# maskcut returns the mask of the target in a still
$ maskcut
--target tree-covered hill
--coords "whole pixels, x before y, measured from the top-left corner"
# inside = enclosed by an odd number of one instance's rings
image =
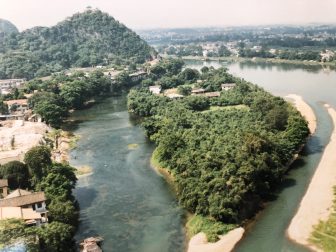
[[[5,20],[0,18],[0,37],[4,36],[6,34],[14,33],[18,33],[18,30],[16,26],[9,21]]]
[[[155,55],[155,51],[143,40],[135,33],[109,15],[98,10],[86,10],[85,12],[76,14],[52,27],[35,27],[19,33],[7,35],[0,39],[0,78],[24,77],[29,78],[40,76],[45,76],[58,71],[72,67],[86,67],[94,65],[104,65],[123,62],[137,62],[141,63]]]

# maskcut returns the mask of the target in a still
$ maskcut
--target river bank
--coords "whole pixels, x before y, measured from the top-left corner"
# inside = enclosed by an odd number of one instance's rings
[[[322,158],[315,172],[304,197],[303,198],[296,213],[289,226],[287,232],[289,238],[298,243],[306,246],[316,251],[322,251],[310,243],[309,239],[313,230],[314,226],[318,224],[320,220],[325,221],[327,220],[332,211],[333,200],[334,198],[333,188],[336,184],[336,172],[335,168],[336,158],[335,154],[336,152],[336,110],[326,104],[325,106],[333,122],[334,128],[329,143],[324,150]]]
[[[183,61],[184,60],[188,60],[207,61],[217,61],[238,62],[246,62],[265,63],[263,62],[270,63],[278,63],[293,65],[299,65],[316,66],[320,66],[327,67],[336,68],[335,63],[333,62],[324,62],[310,61],[294,60],[290,60],[274,58],[248,58],[232,56],[226,57],[209,57],[205,58],[202,56],[182,56]],[[163,57],[176,57],[178,56],[172,55],[163,55]]]
[[[294,94],[290,94],[284,97],[290,100],[288,101],[293,101],[293,104],[295,107],[307,121],[308,123],[308,127],[310,131],[311,134],[314,134],[315,130],[316,132],[317,122],[316,117],[314,112],[310,106],[305,102],[301,96]]]

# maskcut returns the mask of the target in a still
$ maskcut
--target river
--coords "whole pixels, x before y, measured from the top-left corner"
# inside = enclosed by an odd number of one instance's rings
[[[183,210],[179,208],[173,193],[163,178],[150,168],[149,160],[153,147],[145,137],[141,128],[129,116],[126,109],[126,97],[109,98],[85,111],[77,111],[72,118],[78,121],[74,132],[81,136],[77,148],[72,151],[70,163],[75,166],[88,165],[93,168],[93,174],[79,179],[75,194],[81,208],[81,223],[76,238],[79,240],[85,237],[98,234],[104,237],[104,251],[124,252],[129,251],[147,252],[184,251],[185,247],[185,238],[183,226]],[[318,122],[316,134],[309,140],[302,157],[293,166],[279,191],[277,199],[269,203],[265,209],[259,214],[256,222],[248,231],[246,236],[235,250],[241,252],[277,252],[292,251],[299,252],[307,250],[290,242],[285,235],[285,231],[308,185],[310,179],[321,157],[324,147],[328,142],[332,128],[331,121],[321,103],[326,102],[336,108],[336,72],[319,67],[247,62],[239,63],[187,61],[187,66],[200,69],[203,65],[218,67],[224,65],[232,73],[261,86],[275,95],[283,96],[292,93],[300,95],[311,105],[317,115]],[[129,144],[138,144],[136,149],[129,148]]]

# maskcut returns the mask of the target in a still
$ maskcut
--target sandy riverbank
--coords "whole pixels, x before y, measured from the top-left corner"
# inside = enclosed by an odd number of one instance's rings
[[[43,139],[47,132],[48,132],[52,129],[45,124],[40,122],[30,122],[19,120],[1,121],[0,134],[0,163],[3,164],[15,160],[23,161],[24,155],[29,149],[39,144]]]
[[[307,120],[309,129],[311,134],[312,134],[315,132],[317,124],[317,122],[315,114],[311,107],[305,102],[301,96],[294,94],[290,94],[285,97],[286,98],[288,98],[293,101],[294,105],[296,108],[301,114]]]
[[[244,229],[241,227],[239,227],[227,233],[226,235],[220,236],[220,240],[214,243],[208,243],[207,240],[206,236],[203,232],[199,233],[191,238],[189,242],[188,251],[189,252],[229,252],[233,250],[235,246],[238,242],[242,238],[244,233]]]
[[[288,237],[296,242],[309,247],[316,251],[322,251],[309,243],[309,238],[313,230],[313,226],[317,225],[321,219],[323,221],[327,220],[332,210],[333,200],[334,199],[333,188],[336,184],[336,171],[335,167],[336,161],[336,110],[327,105],[325,105],[329,114],[333,120],[334,127],[329,144],[325,148],[322,158],[309,185],[308,189],[300,204],[298,211],[292,220],[287,231]]]

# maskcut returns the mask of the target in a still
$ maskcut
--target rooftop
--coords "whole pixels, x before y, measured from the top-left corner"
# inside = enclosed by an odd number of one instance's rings
[[[9,82],[11,83],[18,82],[23,82],[26,80],[24,79],[2,79],[1,81],[0,79],[0,84],[6,83],[10,83]]]
[[[22,105],[26,105],[28,104],[28,100],[26,99],[17,99],[19,100],[14,100],[4,101],[4,103],[5,103],[9,106],[14,105],[12,104]]]
[[[11,198],[18,197],[26,195],[28,195],[32,194],[31,192],[21,189],[16,189],[16,190],[9,194],[6,198],[7,199]]]
[[[194,89],[190,92],[193,93],[204,93],[205,91],[205,89],[201,88],[197,88],[199,89]]]
[[[0,200],[0,207],[17,207],[24,206],[37,203],[40,202],[44,202],[46,199],[44,192],[36,192],[32,193],[21,189],[18,189],[13,192],[3,199]]]
[[[225,87],[232,87],[236,86],[236,83],[224,83],[220,86]]]

